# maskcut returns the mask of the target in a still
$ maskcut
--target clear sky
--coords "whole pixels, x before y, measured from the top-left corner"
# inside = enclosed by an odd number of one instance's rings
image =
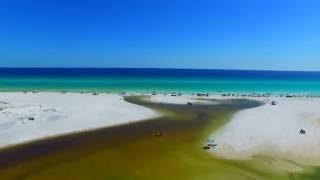
[[[320,0],[314,0],[183,0],[76,0],[72,1],[64,0],[0,0],[0,66],[11,67],[138,67],[236,69],[305,70],[320,70]]]

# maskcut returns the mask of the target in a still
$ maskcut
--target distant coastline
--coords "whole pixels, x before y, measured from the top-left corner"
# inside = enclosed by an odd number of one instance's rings
[[[246,70],[225,70],[193,69],[170,69],[136,68],[0,68],[0,91],[5,92],[15,92],[39,90],[40,91],[62,91],[77,92],[86,91],[109,92],[117,93],[122,92],[130,92],[134,93],[145,92],[170,93],[172,92],[191,93],[205,93],[216,94],[221,92],[226,93],[261,93],[282,94],[313,95],[320,95],[320,72],[286,71],[268,71]]]

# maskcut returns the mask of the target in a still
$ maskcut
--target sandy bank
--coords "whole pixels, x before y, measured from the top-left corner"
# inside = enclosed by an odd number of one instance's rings
[[[223,158],[234,159],[249,159],[256,156],[267,156],[276,157],[289,160],[306,165],[320,165],[320,159],[320,100],[311,98],[268,98],[271,100],[275,100],[279,103],[276,105],[267,104],[259,107],[245,110],[236,113],[229,123],[217,132],[212,135],[218,145],[216,149],[212,151],[215,155]],[[305,130],[305,134],[299,132]]]
[[[26,94],[20,93],[0,93],[0,147],[4,147],[10,145],[33,140],[50,136],[58,135],[72,132],[81,131],[127,123],[145,119],[152,118],[158,116],[155,112],[147,108],[125,102],[120,95],[112,94],[102,94],[94,96],[90,94],[68,93],[69,94],[53,93],[30,93]]]
[[[178,95],[166,94],[168,95],[158,94],[156,95],[151,95],[146,97],[145,100],[155,103],[159,103],[174,104],[179,104],[186,105],[187,103],[198,104],[209,104],[213,105],[214,104],[218,104],[218,102],[217,101],[209,100],[211,98],[207,97],[198,97],[195,95],[186,94]]]

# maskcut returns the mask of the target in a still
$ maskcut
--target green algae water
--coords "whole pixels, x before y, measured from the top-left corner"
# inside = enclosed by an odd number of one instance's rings
[[[158,92],[176,92],[195,93],[199,92],[214,93],[223,91],[226,92],[239,92],[250,93],[254,92],[261,93],[288,93],[311,94],[320,95],[320,72],[299,72],[277,71],[251,71],[229,70],[206,70],[184,69],[128,69],[106,68],[108,69],[80,68],[0,68],[0,91],[30,91],[34,90],[47,91],[90,91],[113,92],[149,92],[153,91]]]
[[[184,105],[150,104],[137,97],[128,97],[127,101],[152,108],[163,113],[163,117],[156,119],[82,133],[40,141],[0,151],[0,179],[99,179],[103,180],[108,179],[116,180],[131,179],[147,180],[152,179],[173,179],[177,180],[200,179],[291,179],[305,179],[305,177],[315,177],[317,170],[310,169],[307,174],[295,174],[275,167],[269,162],[273,159],[264,160],[236,161],[218,159],[212,154],[202,148],[210,134],[227,122],[231,115],[238,110],[258,106],[258,102],[246,100],[234,100],[222,101],[217,105],[190,106]],[[162,137],[156,137],[152,134],[162,131],[167,133]]]

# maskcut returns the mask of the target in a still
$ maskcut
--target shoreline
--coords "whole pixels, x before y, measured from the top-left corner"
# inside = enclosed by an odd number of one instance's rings
[[[281,97],[253,97],[247,98],[217,95],[197,95],[175,94],[175,96],[152,93],[147,95],[136,94],[139,104],[131,100],[136,98],[126,95],[110,94],[48,93],[39,92],[26,94],[20,93],[17,99],[17,93],[5,94],[9,100],[12,95],[21,103],[37,100],[36,96],[41,96],[45,102],[52,103],[52,95],[55,101],[60,99],[56,96],[67,98],[63,102],[65,107],[70,105],[67,97],[72,96],[78,99],[77,103],[84,100],[88,104],[103,101],[114,98],[118,101],[133,104],[130,108],[123,108],[119,113],[139,106],[157,112],[154,122],[150,119],[138,119],[130,121],[133,125],[122,123],[94,128],[47,136],[0,148],[0,152],[10,155],[5,160],[13,159],[17,163],[21,161],[14,159],[15,153],[29,149],[32,157],[32,148],[40,147],[35,153],[46,159],[41,153],[51,153],[50,147],[54,149],[53,153],[61,147],[73,153],[73,140],[77,139],[77,144],[90,144],[90,141],[97,138],[97,144],[99,148],[99,139],[104,132],[114,132],[107,135],[110,141],[117,145],[112,145],[104,142],[107,147],[112,146],[111,155],[115,152],[129,152],[131,147],[143,148],[143,151],[150,152],[150,148],[158,147],[156,152],[161,153],[161,145],[165,146],[167,141],[171,141],[172,145],[168,146],[167,150],[171,152],[178,140],[172,137],[177,136],[183,138],[187,135],[194,138],[192,128],[197,127],[198,138],[194,143],[190,152],[202,154],[204,158],[212,158],[214,162],[226,163],[232,167],[234,163],[250,167],[255,164],[260,166],[256,168],[263,170],[265,166],[271,168],[265,171],[274,173],[278,171],[285,174],[287,172],[303,173],[310,168],[318,165],[318,154],[310,152],[310,148],[318,137],[313,134],[320,125],[313,130],[305,127],[306,135],[300,135],[296,127],[303,125],[308,125],[309,120],[320,116],[320,112],[311,118],[301,121],[299,113],[309,109],[309,113],[314,113],[320,105],[320,101],[316,98]],[[138,139],[150,143],[136,146],[139,141],[118,142],[117,139],[128,138],[132,136],[131,132],[141,133]],[[203,148],[208,139],[213,139],[217,146],[208,150]],[[190,143],[179,142],[181,147],[176,147],[184,152]],[[165,137],[153,137],[156,132],[165,132]],[[294,147],[291,142],[302,143],[300,150]],[[18,100],[22,96],[30,96],[30,99]],[[100,115],[94,113],[87,115],[94,118]],[[187,127],[188,131],[183,132],[178,129]],[[173,127],[180,133],[165,128]],[[317,162],[310,162],[310,155],[316,155],[311,157]],[[125,162],[127,157],[117,157]],[[298,119],[287,118],[286,115],[290,115]],[[5,97],[0,92],[0,101]],[[251,101],[250,106],[245,106],[246,102]],[[272,116],[273,122],[266,118]],[[298,159],[294,153],[300,153]],[[199,112],[203,112],[207,115],[202,116]],[[120,107],[110,103],[109,106]],[[49,148],[42,151],[41,147]],[[180,121],[170,121],[176,118]],[[126,146],[129,150],[121,149]],[[174,158],[178,154],[172,153]],[[277,104],[271,104],[274,100]],[[309,106],[315,106],[312,110]],[[226,112],[231,114],[224,116]],[[19,133],[11,134],[19,136]],[[141,128],[135,129],[136,125]],[[165,115],[161,117],[162,111]],[[215,116],[216,112],[220,116]],[[296,140],[296,136],[301,138]]]
[[[88,93],[74,92],[48,92],[34,91],[32,92],[0,92],[0,150],[47,139],[66,135],[98,130],[99,129],[111,127],[129,123],[154,119],[161,116],[161,113],[148,108],[125,101],[124,98],[130,96],[144,96],[144,100],[154,103],[178,104],[185,105],[190,102],[193,104],[213,105],[218,103],[214,101],[208,101],[209,97],[199,100],[197,95],[190,95],[179,93],[173,93],[175,96],[171,94],[139,93],[134,94],[120,93],[102,93],[92,92]],[[66,124],[70,119],[67,115],[73,116],[74,114],[81,113],[81,106],[94,104],[101,101],[100,97],[106,98],[104,100],[113,99],[107,103],[101,103],[107,108],[86,115],[88,119],[97,117],[97,113],[101,113],[101,111],[105,111],[105,113],[109,113],[113,111],[118,111],[117,113],[106,118],[105,124],[101,123],[96,124],[88,123],[76,128],[69,124],[71,128],[65,127],[64,120]],[[46,121],[38,127],[23,129],[25,125],[29,125],[35,122],[50,118],[50,116],[59,116],[58,113],[62,113],[62,116],[53,118],[53,121],[60,121],[58,125],[54,129],[49,127],[56,124]],[[80,102],[91,99],[91,102],[85,102],[81,105],[76,103],[70,104],[68,97],[75,97],[71,100]],[[123,119],[115,116],[120,116],[128,113],[129,109],[133,114],[127,116]],[[114,102],[119,104],[108,112],[108,108],[112,107]],[[68,112],[71,106],[76,106],[77,108],[71,112]],[[19,127],[11,127],[19,123],[24,124]],[[84,117],[76,116],[83,121],[85,121]],[[54,101],[62,101],[57,105]],[[40,115],[44,111],[49,114]],[[128,104],[131,107],[123,107]],[[136,117],[137,113],[141,115]],[[72,118],[71,121],[76,122]],[[22,137],[27,136],[26,139]],[[38,115],[39,117],[33,117]],[[29,131],[35,131],[32,133]]]
[[[21,88],[16,90],[10,89],[0,89],[0,93],[23,93],[27,94],[32,93],[59,93],[66,94],[70,93],[81,94],[90,94],[95,93],[104,94],[133,95],[172,95],[174,94],[178,96],[181,95],[198,96],[202,97],[209,96],[235,97],[240,97],[244,98],[248,97],[261,98],[275,97],[298,98],[303,98],[301,97],[310,98],[320,98],[320,92],[310,92],[306,91],[302,92],[293,92],[287,91],[283,92],[279,91],[227,91],[223,90],[205,91],[191,91],[169,90],[159,90],[161,91],[153,90],[123,90],[93,89],[95,88],[89,89],[27,89]]]
[[[43,139],[49,138],[87,131],[91,131],[102,128],[115,126],[128,123],[152,119],[160,116],[159,112],[124,101],[123,96],[114,94],[104,95],[94,95],[72,93],[64,94],[43,92],[43,93],[24,94],[20,93],[0,93],[0,149],[8,148],[13,146]]]
[[[84,133],[92,133],[97,131],[101,131],[106,129],[119,127],[125,125],[129,125],[132,123],[142,123],[146,121],[151,121],[160,117],[154,117],[148,118],[126,123],[113,125],[109,126],[103,126],[95,128],[79,130],[77,131],[72,131],[64,133],[51,135],[46,136],[33,139],[30,140],[12,144],[5,145],[7,146],[0,147],[0,152],[6,151],[10,151],[10,149],[18,148],[21,147],[40,142],[44,142],[48,140],[52,140],[60,138],[62,138],[70,136],[76,136],[80,135]]]
[[[75,129],[73,124],[69,124],[70,129],[63,123],[56,125],[55,128],[65,128],[64,131],[52,131],[51,124],[44,124],[30,130],[49,131],[44,134],[29,134],[29,138],[18,138],[24,130],[17,128],[6,134],[2,131],[9,125],[4,123],[3,110],[0,111],[0,120],[3,119],[0,124],[0,139],[1,149],[9,148],[18,145],[40,140],[101,129],[139,121],[149,120],[161,116],[161,114],[149,108],[130,103],[124,100],[124,97],[133,96],[144,96],[145,102],[184,105],[212,105],[219,104],[218,100],[243,99],[258,101],[263,103],[261,106],[244,110],[237,112],[233,115],[228,123],[219,129],[210,136],[215,140],[218,146],[212,153],[218,157],[228,159],[251,159],[257,156],[262,156],[267,155],[274,156],[283,155],[290,160],[300,163],[310,165],[316,165],[320,164],[320,160],[312,161],[312,159],[319,159],[318,155],[310,153],[311,149],[318,148],[313,144],[320,138],[320,134],[314,134],[320,126],[320,113],[317,113],[317,107],[320,107],[320,100],[316,97],[312,97],[292,95],[274,96],[270,94],[262,95],[256,93],[243,95],[239,94],[209,94],[157,93],[103,93],[93,92],[89,93],[53,92],[40,92],[36,91],[33,93],[18,93],[14,92],[6,93],[0,92],[0,110],[2,104],[11,98],[17,105],[17,110],[13,112],[22,114],[32,110],[36,112],[40,110],[47,110],[56,105],[59,113],[62,109],[67,112],[72,106],[69,116],[81,112],[82,122],[86,122],[85,118],[91,119],[98,118],[98,123],[87,122]],[[30,109],[18,109],[19,105],[27,104],[32,105],[32,103],[36,105],[40,103],[44,103],[42,109],[34,107]],[[69,119],[63,116],[59,117],[50,113],[46,115],[35,118],[47,118],[51,116],[64,120]],[[90,109],[99,109],[90,113],[82,112],[81,106],[85,106]],[[99,122],[101,116],[106,115],[110,112],[109,116],[105,117],[103,123]],[[302,114],[307,114],[310,120],[304,120]],[[307,134],[302,136],[299,132],[302,128]],[[283,140],[275,143],[271,140],[275,139],[281,139]],[[25,122],[29,123],[37,120],[24,120]],[[61,104],[53,104],[59,99]],[[318,123],[317,117],[319,120],[319,126],[311,126]],[[78,101],[70,105],[70,101]],[[295,147],[305,147],[301,150]],[[98,101],[98,106],[91,107],[97,103]],[[16,117],[16,121],[19,121],[19,117]],[[69,100],[68,97],[75,97]],[[297,138],[301,138],[296,143]],[[288,141],[293,138],[294,140]]]
[[[164,116],[148,121],[132,123],[110,128],[51,139],[22,146],[3,152],[0,162],[1,177],[16,178],[28,177],[34,179],[42,179],[50,174],[52,179],[62,178],[64,179],[89,177],[94,178],[104,177],[108,178],[121,177],[125,179],[129,177],[137,177],[136,172],[140,172],[139,179],[150,179],[150,177],[156,177],[160,173],[159,168],[169,172],[173,168],[179,170],[172,173],[163,174],[160,178],[175,179],[188,179],[190,175],[204,179],[207,177],[233,177],[242,173],[244,178],[246,173],[246,168],[240,169],[228,161],[223,161],[210,157],[211,155],[202,149],[202,144],[211,131],[221,126],[228,121],[230,114],[240,109],[257,106],[258,104],[252,101],[226,101],[222,100],[220,101],[223,106],[217,105],[195,106],[177,105],[172,105],[161,103],[152,103],[144,101],[139,97],[129,97],[125,99],[132,103],[151,108],[164,113]],[[162,137],[154,136],[158,131],[167,133]],[[196,164],[202,164],[205,166],[193,166]],[[253,176],[260,177],[259,173]],[[79,171],[79,168],[84,170]]]

